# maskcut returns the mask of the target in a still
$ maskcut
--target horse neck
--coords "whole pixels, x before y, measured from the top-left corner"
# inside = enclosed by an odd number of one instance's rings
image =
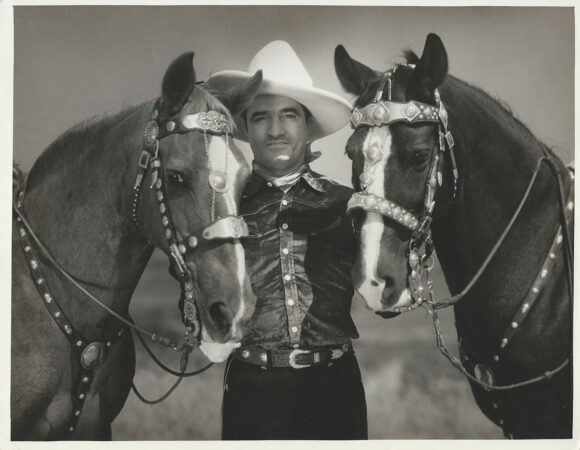
[[[151,107],[142,105],[109,118],[75,128],[63,135],[44,152],[33,167],[27,181],[27,189],[23,202],[23,210],[32,228],[59,264],[90,292],[111,308],[126,315],[130,298],[152,252],[152,247],[133,233],[130,220],[130,196],[142,143],[142,134]],[[110,315],[99,308],[51,266],[44,263],[47,282],[56,298],[75,326],[88,334],[99,334],[110,325]]]
[[[484,93],[452,78],[441,88],[441,97],[449,112],[450,127],[456,142],[455,150],[460,174],[460,182],[458,194],[451,207],[434,219],[433,232],[436,249],[451,293],[456,294],[462,290],[475,274],[507,225],[523,197],[544,150],[544,145],[534,138],[529,131],[504,108]],[[522,298],[545,257],[557,227],[558,215],[557,186],[554,176],[545,163],[541,169],[518,219],[490,265],[476,285],[456,307],[456,314],[474,318],[504,314],[507,318]]]

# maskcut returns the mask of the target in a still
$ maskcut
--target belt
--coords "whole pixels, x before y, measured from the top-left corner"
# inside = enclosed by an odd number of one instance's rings
[[[349,340],[343,344],[333,345],[308,349],[294,348],[296,349],[276,349],[268,350],[258,347],[241,347],[235,350],[232,354],[233,358],[248,363],[262,366],[273,367],[289,367],[297,369],[325,364],[340,358],[345,354],[354,352],[351,341]]]

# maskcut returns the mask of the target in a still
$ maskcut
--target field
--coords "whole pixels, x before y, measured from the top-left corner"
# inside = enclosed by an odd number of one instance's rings
[[[432,321],[423,309],[389,320],[385,320],[373,314],[360,304],[354,304],[352,313],[361,337],[354,344],[361,369],[366,392],[370,439],[503,439],[502,431],[489,421],[477,408],[465,378],[455,370],[436,348]],[[197,377],[185,379],[173,394],[161,404],[153,406],[145,405],[131,392],[124,409],[113,424],[113,440],[216,440],[220,438],[222,383],[224,364],[219,364]],[[136,291],[131,307],[131,314],[138,325],[161,334],[179,338],[182,330],[177,311],[178,285],[167,275],[167,257],[156,252]],[[137,364],[135,384],[147,398],[156,398],[165,392],[176,379],[160,370],[137,342]],[[456,338],[452,314],[445,312],[442,316],[442,325],[449,348],[456,353]],[[173,368],[178,368],[178,355],[155,346],[154,350]],[[206,364],[204,357],[197,350],[190,363],[190,369]],[[441,297],[447,293],[440,276],[436,274],[436,291]]]

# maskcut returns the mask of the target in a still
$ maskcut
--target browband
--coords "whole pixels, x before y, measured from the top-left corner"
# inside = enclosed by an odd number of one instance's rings
[[[207,132],[214,134],[233,134],[232,124],[225,115],[216,111],[208,111],[194,114],[181,115],[161,124],[158,137],[161,138],[174,133],[183,133],[197,130]]]
[[[430,122],[437,123],[440,121],[438,107],[413,100],[405,103],[381,100],[375,103],[372,103],[362,108],[354,108],[351,114],[351,124],[352,128],[356,128],[360,126],[376,126],[387,125],[394,122],[401,121],[405,121],[409,123],[422,122]]]

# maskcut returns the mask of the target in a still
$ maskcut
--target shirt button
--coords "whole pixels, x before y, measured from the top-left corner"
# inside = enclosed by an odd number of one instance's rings
[[[284,248],[283,247],[282,252],[284,255],[288,255],[289,251],[288,248]]]
[[[272,187],[272,183],[271,182],[267,182],[267,186],[270,187]]]
[[[287,303],[289,306],[293,306],[294,304],[294,300],[292,299],[287,299]]]
[[[295,326],[294,325],[291,329],[292,332],[296,333],[298,330],[299,329]]]
[[[288,201],[285,199],[283,199],[281,203],[285,206],[288,205]]]
[[[284,278],[286,281],[290,281],[291,279],[291,275],[287,274],[284,276]]]
[[[288,229],[288,225],[287,223],[283,223],[282,226],[282,227],[284,230]]]

